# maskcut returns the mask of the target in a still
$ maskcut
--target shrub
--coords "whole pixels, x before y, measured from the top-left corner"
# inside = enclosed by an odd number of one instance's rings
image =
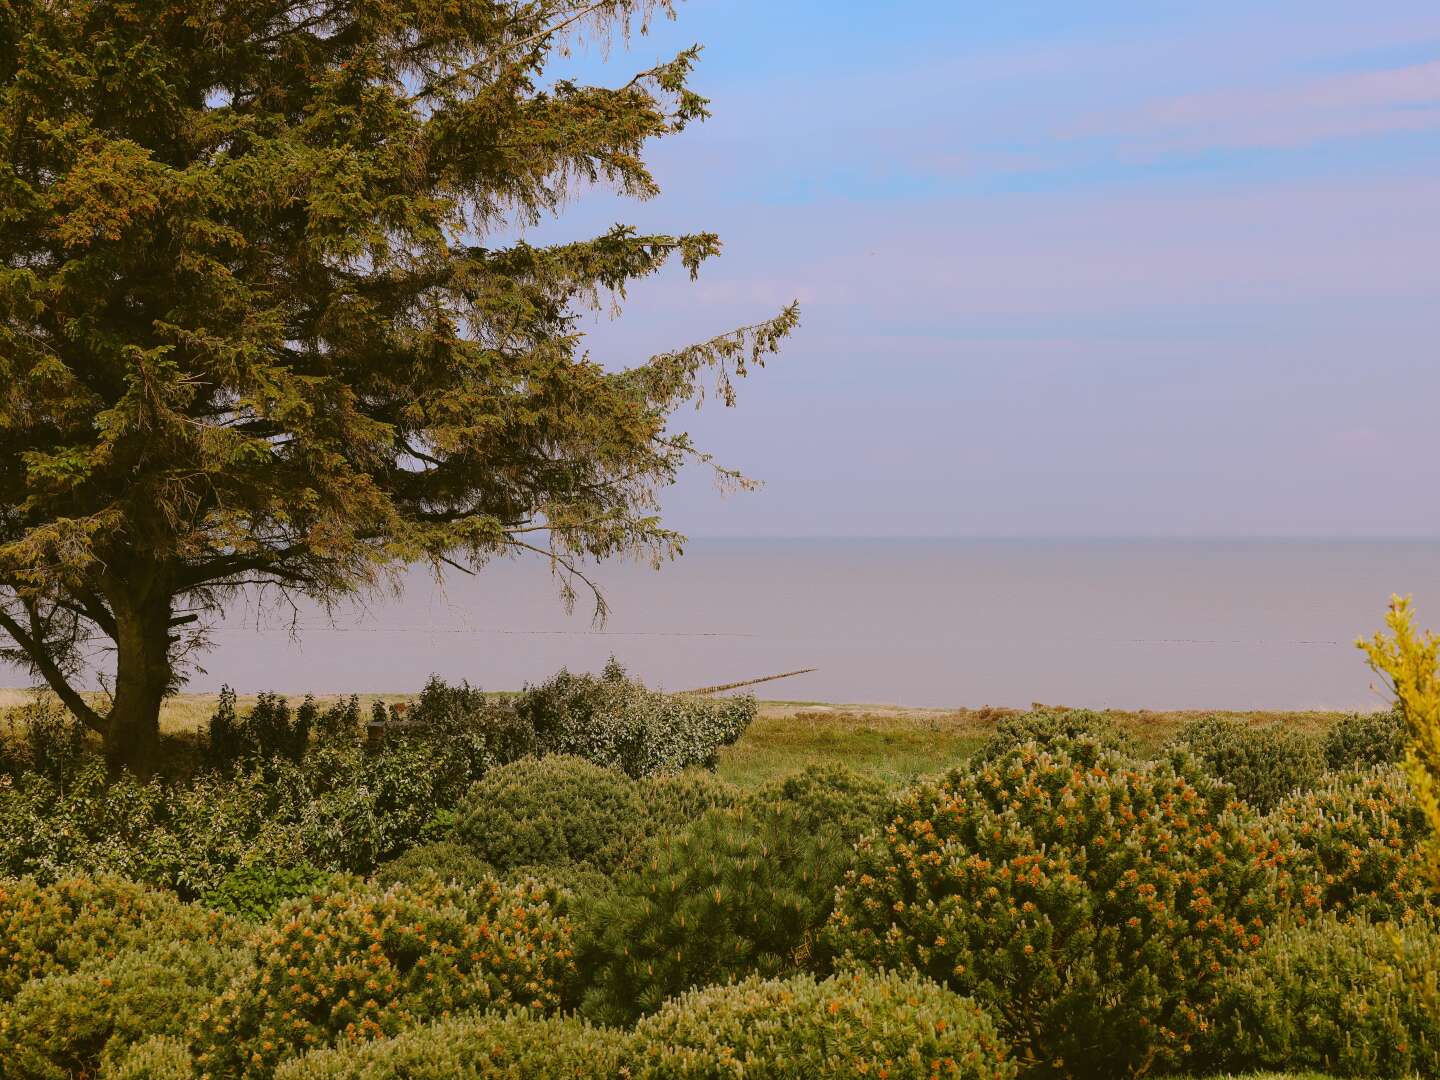
[[[622,773],[564,755],[522,759],[493,771],[471,787],[459,809],[456,835],[483,859],[502,870],[522,865],[587,864],[608,872],[623,864],[641,838],[646,810],[634,782]]]
[[[1187,723],[1166,747],[1171,752],[1187,752],[1193,755],[1211,775],[1231,786],[1239,797],[1262,813],[1267,813],[1292,792],[1310,787],[1323,770],[1323,756],[1315,739],[1307,735],[1286,732],[1276,727],[1253,727],[1232,718],[1211,717]]]
[[[57,784],[63,784],[71,778],[87,755],[87,736],[85,728],[51,697],[40,697],[29,703],[6,711],[8,732],[0,737],[0,761],[13,776],[27,772],[37,774]],[[14,748],[10,754],[2,753],[7,745]]]
[[[1326,734],[1323,744],[1323,753],[1327,770],[1339,772],[1397,764],[1403,759],[1405,742],[1404,722],[1398,711],[1392,711],[1351,714],[1336,722]]]
[[[1327,917],[1310,926],[1290,928],[1270,935],[1264,945],[1224,986],[1214,1035],[1206,1047],[1208,1059],[1235,1068],[1264,1067],[1319,1070],[1331,1075],[1365,1077],[1440,1076],[1440,930],[1418,923],[1401,929],[1340,922]]]
[[[554,911],[554,893],[531,883],[508,887],[492,880],[469,890],[432,883],[335,892],[284,908],[257,944],[255,973],[229,990],[199,1017],[199,1066],[212,1074],[268,1075],[281,1060],[309,1049],[393,1035],[405,1027],[470,1008],[514,1005],[544,1010],[556,1007],[573,970],[570,923]]]
[[[467,846],[454,840],[434,842],[415,846],[377,869],[372,879],[379,886],[414,883],[429,879],[448,884],[471,886],[496,875],[495,869],[477,855]]]
[[[741,788],[715,776],[711,771],[691,767],[681,772],[666,773],[644,778],[639,784],[638,793],[645,808],[649,830],[654,834],[684,827],[712,809],[733,807],[743,799]]]
[[[1266,822],[1276,841],[1284,892],[1302,919],[1330,911],[1342,917],[1382,921],[1408,919],[1418,914],[1440,912],[1440,899],[1427,876],[1422,847],[1430,830],[1400,771],[1393,767],[1364,772],[1329,776],[1316,790],[1298,794],[1282,802]]]
[[[891,974],[868,974],[855,972],[819,981],[804,975],[785,980],[748,979],[740,983],[688,992],[636,1026],[630,1073],[645,1080],[698,1080],[725,1075],[752,1077],[804,1077],[808,1080],[843,1080],[865,1074],[894,1080],[927,1080],[944,1077],[1003,1080],[1016,1074],[992,1021],[976,1004],[922,979]]]
[[[1395,694],[1396,704],[1405,725],[1406,747],[1401,763],[1420,809],[1430,828],[1427,854],[1432,882],[1440,888],[1440,659],[1440,635],[1416,632],[1408,599],[1393,596],[1386,621],[1392,636],[1377,634],[1369,641],[1358,641],[1373,670],[1387,678]]]
[[[75,970],[88,961],[115,957],[122,951],[146,943],[162,933],[167,938],[201,941],[223,939],[228,931],[221,917],[181,902],[174,897],[116,877],[69,877],[44,886],[31,879],[0,879],[0,1002],[9,1001],[28,980]]]
[[[192,1080],[195,1075],[193,1062],[188,1045],[184,1040],[170,1036],[156,1036],[125,1048],[119,1048],[113,1057],[104,1064],[99,1074],[100,1080]]]
[[[120,1049],[153,1035],[183,1036],[192,1017],[242,970],[243,954],[235,948],[201,942],[175,941],[120,953],[113,958],[93,960],[73,972],[56,973],[27,982],[8,1005],[0,1009],[0,1056],[7,1080],[64,1080],[69,1077],[93,1075],[103,1059],[116,1055]]]
[[[624,670],[612,659],[601,676],[575,675],[563,670],[546,683],[525,689],[513,702],[513,709],[533,735],[533,754],[570,754],[604,766],[616,768],[635,778],[695,766],[714,767],[721,748],[736,741],[753,720],[757,706],[751,696],[715,700],[662,694],[626,677]]]
[[[894,803],[894,798],[888,786],[878,778],[838,764],[827,764],[808,767],[771,782],[757,790],[752,799],[761,804],[780,804],[804,828],[814,830],[827,826],[835,827],[851,844],[864,833],[883,824]]]
[[[1062,744],[1069,747],[1072,756],[1078,752],[1096,753],[1111,752],[1127,756],[1136,756],[1137,748],[1134,739],[1105,714],[1087,710],[1037,709],[1025,713],[1003,717],[997,724],[994,732],[971,759],[971,763],[978,766],[1006,757],[1016,748],[1031,743],[1048,748],[1057,748]],[[1094,750],[1080,751],[1071,745],[1077,742],[1089,746],[1093,745]]]
[[[274,915],[285,901],[309,894],[327,885],[332,876],[305,862],[280,866],[268,860],[259,860],[233,869],[203,898],[207,906],[246,920],[262,922]]]
[[[620,1075],[622,1055],[629,1038],[624,1033],[590,1026],[576,1019],[496,1012],[469,1015],[405,1032],[394,1038],[354,1048],[313,1053],[286,1063],[276,1073],[277,1080],[528,1080],[532,1078],[585,1080]]]
[[[1165,762],[1142,766],[1105,754],[1089,765],[1029,744],[974,772],[959,770],[907,793],[891,826],[860,841],[856,864],[838,893],[829,935],[833,947],[866,966],[914,968],[993,1009],[1022,1062],[1076,1076],[1112,1076],[1176,1060],[1205,1020],[1218,980],[1255,945],[1275,906],[1272,872],[1262,867],[1263,841],[1233,813],[1216,814],[1208,797]]]
[[[749,974],[782,975],[809,968],[827,969],[827,957],[816,953],[816,936],[831,910],[835,888],[851,863],[858,834],[879,824],[879,816],[865,817],[878,804],[870,782],[847,770],[828,768],[780,784],[770,795],[731,810],[714,809],[684,830],[656,840],[642,869],[618,881],[613,891],[594,899],[587,911],[579,965],[591,981],[582,1001],[586,1014],[603,1022],[626,1022],[661,1005],[664,999],[686,989]],[[784,790],[800,791],[805,797],[787,802]],[[820,810],[828,804],[833,812],[827,821]]]
[[[358,696],[352,695],[322,712],[314,719],[314,730],[316,742],[321,745],[348,746],[357,745],[363,740],[365,733]]]
[[[264,760],[281,757],[297,762],[304,756],[309,744],[311,728],[318,714],[313,698],[308,697],[299,711],[293,714],[285,697],[266,692],[259,694],[251,711],[244,717],[238,716],[234,691],[226,685],[221,691],[219,703],[209,722],[207,748],[209,758],[214,764],[229,765],[244,759]]]

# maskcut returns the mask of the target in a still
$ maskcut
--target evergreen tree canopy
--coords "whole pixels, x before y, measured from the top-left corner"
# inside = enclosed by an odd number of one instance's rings
[[[562,208],[569,194],[597,182],[642,199],[658,190],[642,156],[647,144],[704,117],[706,102],[686,86],[698,48],[609,89],[546,75],[576,33],[613,38],[671,14],[669,0],[139,0],[0,0],[0,624],[22,660],[104,739],[113,761],[145,769],[157,744],[159,703],[179,685],[210,614],[238,589],[269,586],[325,600],[380,583],[406,563],[476,566],[498,553],[530,549],[552,557],[567,595],[581,557],[675,554],[680,538],[657,519],[656,495],[688,460],[710,460],[668,422],[676,407],[714,386],[729,404],[732,378],[763,359],[797,323],[794,306],[760,323],[628,365],[591,359],[578,329],[583,312],[676,258],[692,273],[720,248],[715,234],[643,235],[621,225],[595,238],[540,247],[506,238]],[[107,648],[115,655],[109,708],[91,706],[73,686]]]

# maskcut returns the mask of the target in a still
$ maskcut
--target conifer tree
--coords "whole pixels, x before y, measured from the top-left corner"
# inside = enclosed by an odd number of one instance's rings
[[[798,319],[794,306],[755,324],[651,358],[590,357],[579,330],[582,313],[675,259],[693,274],[720,246],[715,234],[643,235],[621,225],[597,237],[541,247],[505,238],[554,213],[582,186],[599,182],[641,199],[658,191],[643,156],[647,144],[706,116],[706,102],[687,86],[698,48],[610,87],[584,85],[549,74],[576,34],[610,39],[672,14],[669,0],[0,0],[0,625],[18,658],[102,737],[111,762],[145,771],[154,759],[161,701],[182,683],[208,617],[239,589],[261,587],[328,600],[393,579],[407,563],[473,568],[499,553],[537,550],[553,561],[568,600],[585,557],[674,555],[681,539],[657,518],[657,494],[688,460],[710,460],[669,423],[677,406],[711,391],[732,402],[731,379],[773,352]],[[76,689],[94,665],[111,674],[109,706],[96,706]]]

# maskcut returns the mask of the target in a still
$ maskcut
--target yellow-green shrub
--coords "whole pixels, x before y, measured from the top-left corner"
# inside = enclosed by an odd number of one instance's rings
[[[73,972],[58,972],[28,981],[8,1004],[0,1007],[0,1073],[8,1080],[66,1080],[71,1077],[93,1075],[101,1061],[123,1048],[155,1035],[183,1036],[194,1015],[243,971],[248,956],[238,948],[201,942],[163,941],[148,947],[124,951],[112,958],[91,960]]]
[[[1202,1030],[1219,981],[1259,940],[1277,905],[1258,827],[1229,812],[1215,813],[1211,793],[1193,785],[1166,761],[1142,766],[1103,751],[1076,759],[1028,744],[973,772],[958,770],[906,794],[891,825],[860,840],[856,863],[838,894],[830,928],[831,947],[866,966],[916,970],[990,1007],[1020,1061],[1067,1075],[1105,1077],[1180,1060],[1192,1035]]]
[[[1430,827],[1429,851],[1431,880],[1440,886],[1440,660],[1440,637],[1415,632],[1408,599],[1394,598],[1386,620],[1393,636],[1388,639],[1377,633],[1371,642],[1358,642],[1375,670],[1389,678],[1406,727],[1407,741],[1403,765],[1419,807]]]
[[[570,924],[554,910],[555,893],[531,882],[510,886],[489,880],[467,890],[432,881],[380,890],[371,888],[337,892],[284,908],[258,940],[254,971],[200,1013],[197,1038],[201,1068],[215,1075],[266,1075],[282,1060],[305,1050],[393,1035],[406,1027],[473,1008],[516,1005],[544,1011],[557,1007],[573,969]]]
[[[640,1080],[706,1080],[720,1076],[838,1080],[869,1076],[900,1080],[930,1080],[941,1077],[974,1080],[1008,1080],[1016,1075],[992,1020],[977,1004],[915,976],[853,972],[818,981],[807,975],[767,982],[753,977],[737,984],[694,990],[674,999],[635,1027],[628,1074]]]
[[[358,1047],[312,1053],[283,1064],[277,1072],[275,1080],[568,1080],[585,1080],[618,1077],[627,1034],[609,1029],[591,1027],[577,1019],[494,1012],[467,1015],[407,1031],[395,1037]]]

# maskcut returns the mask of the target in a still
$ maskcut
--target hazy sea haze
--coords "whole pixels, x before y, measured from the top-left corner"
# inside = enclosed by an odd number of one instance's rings
[[[657,571],[634,563],[609,562],[594,572],[612,607],[608,622],[596,632],[583,594],[573,615],[565,615],[546,564],[538,560],[497,560],[475,578],[453,573],[440,590],[425,573],[413,572],[401,600],[373,601],[365,613],[300,611],[298,641],[290,638],[288,620],[242,607],[229,613],[190,688],[332,692],[415,690],[431,672],[495,689],[516,688],[559,669],[594,670],[612,654],[648,682],[676,691],[813,666],[818,672],[764,686],[764,697],[931,706],[1056,704],[1128,708],[1365,708],[1382,703],[1353,639],[1378,628],[1391,593],[1412,593],[1427,625],[1440,625],[1440,540],[1178,540],[714,539],[690,541],[685,556]]]

